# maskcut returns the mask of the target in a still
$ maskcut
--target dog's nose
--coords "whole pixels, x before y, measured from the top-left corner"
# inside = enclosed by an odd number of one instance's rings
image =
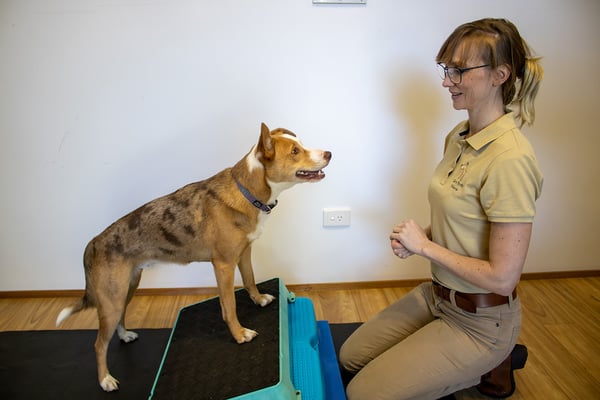
[[[332,153],[329,151],[325,151],[324,154],[324,158],[328,161],[330,161],[332,157]]]

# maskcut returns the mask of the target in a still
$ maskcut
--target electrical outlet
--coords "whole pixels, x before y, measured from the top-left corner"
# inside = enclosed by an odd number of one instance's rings
[[[352,209],[345,207],[341,208],[323,208],[323,227],[339,227],[350,226],[351,210]]]

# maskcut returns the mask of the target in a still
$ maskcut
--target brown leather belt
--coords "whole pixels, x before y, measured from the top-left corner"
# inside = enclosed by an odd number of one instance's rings
[[[485,308],[503,305],[510,303],[510,298],[507,296],[503,296],[493,293],[484,294],[470,293],[464,293],[455,291],[455,302],[458,307],[470,313],[476,313],[477,308]],[[433,285],[432,285],[434,293],[441,298],[447,301],[451,302],[451,292],[452,290],[432,280]],[[516,287],[512,294],[512,300],[516,299],[517,295]]]

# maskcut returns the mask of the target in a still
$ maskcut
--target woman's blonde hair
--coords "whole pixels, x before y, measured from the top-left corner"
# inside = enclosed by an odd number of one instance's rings
[[[510,77],[502,84],[503,105],[508,106],[518,104],[519,109],[517,116],[521,123],[529,125],[533,124],[535,117],[534,101],[539,89],[540,83],[543,77],[543,69],[540,62],[540,57],[534,57],[529,47],[514,24],[507,20],[503,19],[486,18],[461,25],[448,37],[441,47],[436,58],[437,62],[448,64],[457,61],[453,58],[457,49],[462,49],[462,54],[458,55],[460,61],[464,63],[474,56],[480,56],[483,62],[494,68],[500,65],[507,65],[510,70]]]

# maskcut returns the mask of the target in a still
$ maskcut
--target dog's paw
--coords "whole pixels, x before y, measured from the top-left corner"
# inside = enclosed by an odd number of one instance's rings
[[[113,377],[109,374],[100,382],[100,385],[104,391],[108,392],[118,390],[119,381]]]
[[[138,338],[138,334],[136,332],[132,331],[127,331],[126,329],[119,325],[117,328],[117,332],[119,337],[123,342],[128,343],[133,341],[137,339]]]
[[[262,307],[264,307],[271,303],[274,299],[275,301],[275,297],[269,294],[261,294],[257,300],[254,302]]]
[[[236,338],[237,343],[240,344],[246,343],[251,341],[259,334],[255,331],[250,329],[245,328],[241,328],[240,336]]]

